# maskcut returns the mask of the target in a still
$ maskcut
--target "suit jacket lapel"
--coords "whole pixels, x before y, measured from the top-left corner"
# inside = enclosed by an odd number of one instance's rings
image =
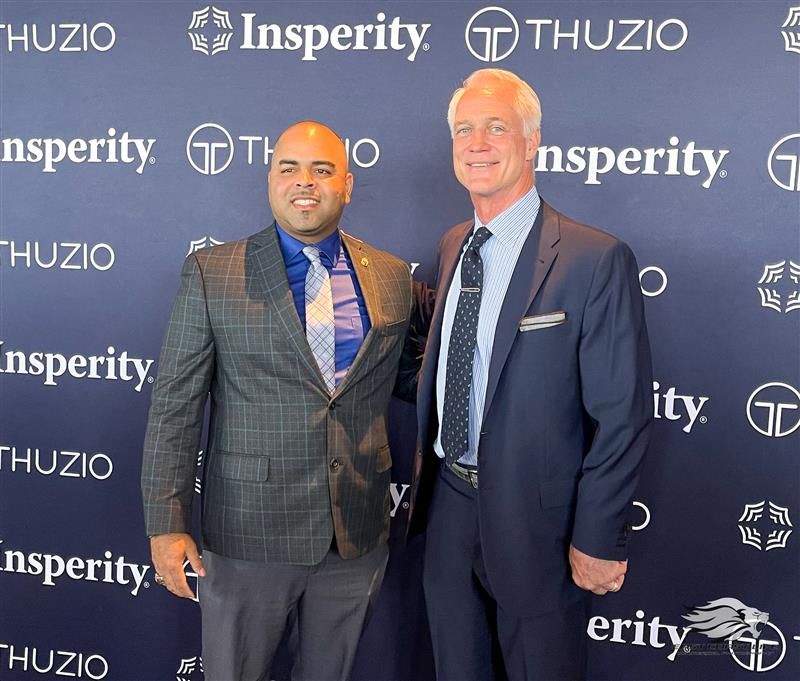
[[[253,297],[266,299],[270,309],[284,330],[289,341],[294,347],[298,355],[313,377],[319,388],[327,394],[327,388],[306,338],[305,332],[300,321],[286,274],[286,270],[274,223],[254,236],[247,245],[246,260],[246,274],[248,281],[248,291]]]
[[[488,414],[502,371],[517,335],[520,320],[531,305],[554,261],[558,254],[558,242],[560,238],[560,231],[557,213],[542,201],[539,213],[521,252],[512,276],[501,310],[495,333],[487,383],[484,413],[484,418]]]
[[[370,329],[364,338],[359,349],[344,378],[337,387],[333,394],[339,394],[357,379],[366,357],[375,341],[376,332],[383,327],[382,305],[378,289],[375,284],[367,250],[362,242],[341,231],[340,232],[345,249],[349,255],[353,270],[358,281],[370,321]]]

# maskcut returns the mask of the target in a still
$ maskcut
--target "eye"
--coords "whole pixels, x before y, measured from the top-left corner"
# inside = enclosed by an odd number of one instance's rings
[[[471,128],[467,126],[462,126],[458,128],[457,128],[455,132],[457,136],[463,137],[467,135],[471,132]]]
[[[292,167],[285,167],[281,170],[281,174],[288,174],[293,173],[295,169]]]
[[[329,169],[323,168],[319,168],[315,170],[318,174],[327,175],[331,175],[331,171]]]
[[[494,135],[499,135],[503,134],[506,130],[504,126],[498,125],[493,125],[489,127],[489,132]]]

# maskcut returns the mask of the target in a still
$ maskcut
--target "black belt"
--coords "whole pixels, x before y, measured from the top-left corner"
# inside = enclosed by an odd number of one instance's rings
[[[478,470],[476,469],[465,467],[456,462],[449,464],[445,464],[450,471],[460,479],[471,485],[474,489],[478,489]]]

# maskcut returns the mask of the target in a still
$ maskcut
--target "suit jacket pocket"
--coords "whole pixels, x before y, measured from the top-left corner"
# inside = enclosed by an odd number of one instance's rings
[[[215,454],[214,474],[220,477],[238,480],[256,482],[263,482],[268,479],[269,467],[269,458],[264,456],[244,455],[218,450]]]
[[[388,443],[378,449],[376,453],[377,458],[376,465],[376,472],[381,473],[389,470],[392,466],[392,459],[389,445]]]
[[[578,478],[572,479],[564,479],[544,482],[540,484],[540,500],[542,508],[551,508],[572,504],[577,495]]]
[[[385,335],[391,335],[396,334],[403,331],[405,322],[408,321],[405,319],[399,319],[401,320],[390,321],[385,323],[380,329],[381,333]]]

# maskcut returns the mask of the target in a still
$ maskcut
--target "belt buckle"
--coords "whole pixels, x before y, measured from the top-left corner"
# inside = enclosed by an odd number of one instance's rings
[[[455,462],[449,466],[449,467],[454,474],[461,479],[471,485],[474,489],[478,489],[478,471],[466,468]]]

